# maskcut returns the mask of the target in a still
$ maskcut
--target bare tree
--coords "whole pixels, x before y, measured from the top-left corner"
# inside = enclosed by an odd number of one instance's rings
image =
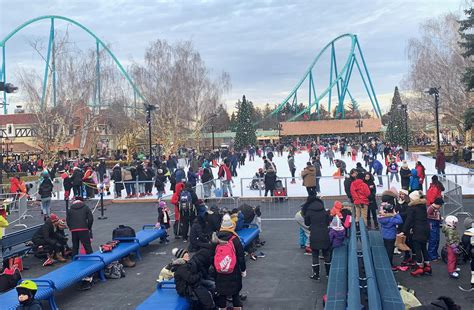
[[[410,94],[407,98],[410,110],[414,111],[416,115],[424,116],[430,114],[434,120],[434,98],[423,93],[425,89],[431,87],[441,87],[440,94],[440,114],[442,118],[442,123],[456,126],[460,133],[464,133],[463,122],[463,113],[469,107],[473,106],[473,96],[466,91],[462,81],[462,76],[469,64],[469,60],[463,57],[463,52],[459,45],[460,38],[458,17],[452,13],[429,20],[421,25],[421,38],[410,38],[407,49],[410,67],[403,85],[409,90]],[[425,116],[420,121],[426,121]]]
[[[155,141],[163,145],[165,152],[173,152],[193,134],[196,140],[200,141],[200,132],[209,120],[209,116],[213,114],[222,100],[222,94],[230,88],[230,80],[228,74],[224,73],[214,80],[210,79],[210,73],[200,56],[190,42],[180,42],[170,46],[166,41],[158,40],[150,44],[146,51],[144,65],[136,64],[132,65],[132,72],[134,79],[139,86],[145,97],[147,102],[156,106],[153,120]]]

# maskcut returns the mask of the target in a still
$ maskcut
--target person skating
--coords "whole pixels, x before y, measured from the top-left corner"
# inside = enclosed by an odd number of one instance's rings
[[[296,169],[294,156],[290,154],[289,156],[288,154],[288,164],[290,172],[292,177],[291,184],[295,184],[296,183],[295,178],[295,173]]]
[[[16,286],[16,290],[18,295],[18,299],[19,305],[15,308],[18,310],[42,310],[43,308],[40,302],[35,299],[35,295],[38,289],[37,285],[34,281],[30,280],[23,280]]]
[[[443,225],[442,230],[445,236],[446,240],[446,245],[448,260],[447,267],[449,276],[453,278],[458,279],[460,270],[457,266],[457,258],[459,251],[458,247],[460,242],[460,238],[456,228],[457,228],[458,218],[452,215],[448,215],[445,220],[445,225]]]
[[[331,222],[331,218],[327,210],[325,210],[323,201],[315,196],[308,196],[306,201],[302,208],[302,215],[304,216],[305,224],[310,230],[310,245],[312,252],[312,274],[310,278],[314,280],[320,280],[320,264],[319,257],[321,253],[324,258],[324,263],[327,277],[329,276],[330,268],[330,253],[331,245],[328,226]]]
[[[316,196],[316,171],[315,167],[310,163],[312,162],[307,162],[307,166],[305,167],[301,173],[301,176],[303,180],[303,185],[307,190],[308,196]]]

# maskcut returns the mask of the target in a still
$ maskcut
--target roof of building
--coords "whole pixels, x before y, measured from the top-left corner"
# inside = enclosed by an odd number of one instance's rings
[[[36,115],[32,113],[20,113],[18,114],[14,114],[0,115],[0,126],[5,126],[8,124],[18,125],[35,124],[38,122]]]
[[[38,148],[28,144],[21,142],[15,142],[11,144],[10,143],[9,147],[13,152],[14,153],[38,153],[42,151]]]
[[[281,135],[284,136],[317,135],[332,134],[350,134],[359,133],[359,129],[357,126],[358,119],[347,119],[343,120],[331,120],[309,121],[287,122],[281,122],[282,128]],[[376,133],[381,132],[382,128],[381,120],[371,118],[373,119],[362,119],[361,133]]]
[[[257,138],[272,139],[275,137],[278,137],[278,130],[266,130],[258,129],[257,128],[256,133]],[[214,134],[214,138],[235,138],[236,133],[231,131],[225,131],[223,132],[215,132]],[[212,133],[211,133],[205,132],[207,133],[202,133],[202,138],[207,139],[211,139],[212,137]]]

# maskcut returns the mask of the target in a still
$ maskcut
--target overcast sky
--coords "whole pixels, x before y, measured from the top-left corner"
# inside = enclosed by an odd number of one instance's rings
[[[149,42],[158,38],[170,41],[191,40],[214,75],[226,70],[231,76],[232,89],[225,97],[229,109],[243,93],[256,104],[279,104],[303,75],[318,52],[330,41],[338,35],[349,32],[357,35],[367,63],[379,100],[384,106],[389,102],[395,86],[399,84],[407,70],[406,43],[409,38],[418,35],[419,24],[425,20],[449,12],[460,13],[468,1],[458,0],[375,0],[355,1],[325,0],[291,1],[227,1],[223,0],[207,1],[161,1],[141,0],[129,1],[107,0],[86,1],[46,0],[38,1],[0,0],[0,39],[26,20],[43,15],[61,15],[76,20],[93,31],[105,42],[111,45],[113,51],[125,66],[132,61],[140,61]],[[48,36],[49,23],[44,21],[23,30],[7,44],[7,73],[13,82],[18,68],[30,65],[35,61],[35,52],[27,45],[29,39]],[[94,47],[95,42],[75,28],[70,27],[71,38],[82,48],[86,49]],[[355,79],[350,91],[363,103],[367,101],[359,80]],[[324,87],[320,81],[330,79],[327,73],[313,72],[320,93]],[[57,22],[57,29],[66,29],[66,22]],[[342,59],[348,56],[338,55]]]

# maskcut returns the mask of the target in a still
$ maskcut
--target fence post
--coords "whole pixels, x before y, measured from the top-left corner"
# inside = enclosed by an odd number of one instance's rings
[[[338,178],[339,192],[340,197],[342,195],[342,191],[341,178]]]
[[[135,187],[136,199],[140,198],[139,197],[139,187],[138,176],[136,176],[135,183]]]
[[[241,177],[240,181],[241,191],[241,198],[243,195],[243,180]]]
[[[286,196],[287,198],[289,196],[288,191],[287,181],[287,177],[284,178],[285,182]]]

